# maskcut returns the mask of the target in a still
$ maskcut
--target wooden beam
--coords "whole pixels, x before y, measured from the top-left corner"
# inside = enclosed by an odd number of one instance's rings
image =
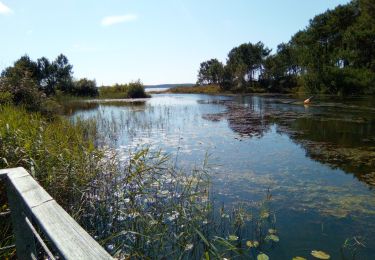
[[[13,190],[15,197],[19,198],[19,203],[23,205],[29,218],[33,220],[48,238],[50,243],[63,259],[113,259],[68,213],[35,181],[25,169],[21,168],[0,170],[0,176],[6,174],[8,180],[8,184]],[[17,246],[17,254],[18,252],[18,244]],[[11,209],[13,216],[13,209]]]

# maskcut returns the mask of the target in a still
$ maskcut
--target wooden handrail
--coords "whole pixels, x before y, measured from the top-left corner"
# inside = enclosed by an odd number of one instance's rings
[[[42,188],[24,168],[0,169],[0,178],[4,177],[6,183],[9,205],[11,214],[13,230],[16,240],[16,245],[17,257],[20,259],[36,259],[36,253],[34,229],[30,227],[30,220],[34,222],[42,231],[47,238],[49,243],[58,254],[61,259],[113,259],[64,209]]]

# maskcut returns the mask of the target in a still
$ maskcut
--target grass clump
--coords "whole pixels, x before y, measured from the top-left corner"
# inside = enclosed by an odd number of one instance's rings
[[[112,99],[135,98],[148,98],[149,96],[145,91],[144,86],[141,82],[140,80],[126,84],[116,84],[113,86],[104,86],[100,87],[99,92],[99,98]]]
[[[186,87],[177,87],[169,89],[168,92],[174,93],[178,93],[197,94],[219,94],[224,92],[220,87],[219,85],[201,85],[203,86],[196,85],[198,86]]]

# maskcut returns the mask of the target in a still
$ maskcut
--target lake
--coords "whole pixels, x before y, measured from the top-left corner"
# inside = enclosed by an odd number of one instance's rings
[[[363,98],[338,99],[329,97],[316,98],[311,106],[304,106],[300,100],[280,95],[256,96],[218,96],[183,94],[157,94],[150,99],[134,102],[120,101],[86,102],[68,111],[70,117],[102,119],[97,121],[99,131],[104,138],[101,144],[115,148],[125,161],[129,150],[138,149],[145,146],[168,153],[179,168],[189,171],[196,165],[202,165],[207,157],[213,185],[214,202],[225,207],[240,204],[254,206],[269,193],[271,197],[271,208],[275,216],[277,233],[280,240],[267,253],[271,259],[291,259],[294,255],[309,256],[312,250],[321,250],[330,254],[332,259],[340,259],[342,250],[351,250],[349,255],[356,250],[356,259],[375,259],[375,161],[375,103],[373,99]]]

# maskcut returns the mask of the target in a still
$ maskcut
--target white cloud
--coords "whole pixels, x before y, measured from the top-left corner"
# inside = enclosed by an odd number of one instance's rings
[[[0,3],[0,14],[10,14],[14,12],[7,6],[1,2]]]
[[[133,14],[126,14],[128,15],[110,16],[104,17],[101,21],[101,25],[104,26],[110,26],[116,24],[122,23],[129,22],[137,20],[138,16]]]

